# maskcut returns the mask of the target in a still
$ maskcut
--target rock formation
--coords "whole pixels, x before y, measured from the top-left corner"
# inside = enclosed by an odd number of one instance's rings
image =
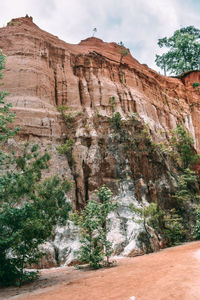
[[[147,124],[154,142],[168,141],[172,130],[180,123],[184,123],[186,127],[194,138],[196,150],[200,153],[200,104],[199,99],[200,93],[198,88],[194,88],[193,83],[200,83],[200,72],[196,71],[183,74],[181,78],[164,77],[146,66],[142,65],[129,54],[123,58],[123,64],[119,63],[120,59],[119,46],[115,43],[106,43],[99,39],[92,37],[82,41],[77,45],[69,44],[42,30],[34,24],[31,17],[12,19],[6,27],[0,29],[0,47],[7,56],[7,62],[4,74],[4,90],[8,91],[7,101],[12,103],[16,116],[15,124],[20,126],[21,130],[15,141],[9,141],[10,145],[20,145],[23,141],[40,142],[41,148],[47,148],[52,155],[51,166],[51,172],[58,173],[71,178],[74,183],[74,188],[70,196],[74,208],[81,209],[94,193],[95,189],[105,184],[112,189],[114,196],[120,204],[118,211],[112,217],[109,239],[113,241],[115,254],[134,255],[142,252],[137,243],[137,236],[141,228],[133,219],[133,215],[129,209],[129,203],[147,203],[160,199],[164,205],[170,205],[170,196],[174,189],[175,183],[172,172],[173,167],[167,157],[152,151],[148,143],[148,137],[144,135]],[[70,262],[73,257],[73,250],[79,246],[76,229],[70,223],[64,228],[57,228],[57,232],[49,253],[55,253],[60,263]],[[66,140],[72,140],[73,144],[70,162],[66,156],[58,154],[56,147]],[[122,119],[117,130],[111,120],[116,112],[120,113]],[[161,242],[152,235],[152,244],[155,250],[161,246]],[[65,120],[56,107],[65,109]]]

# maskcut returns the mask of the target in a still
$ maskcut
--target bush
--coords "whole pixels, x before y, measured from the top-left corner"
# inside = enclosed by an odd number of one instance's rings
[[[73,163],[72,148],[73,150],[74,140],[70,139],[68,140],[66,140],[66,142],[60,146],[56,148],[60,154],[64,154],[68,157],[67,158],[70,168],[72,168]]]
[[[200,209],[197,209],[196,214],[196,224],[194,228],[194,238],[198,240],[200,239]]]
[[[81,237],[81,247],[78,253],[78,258],[81,262],[85,263],[89,263],[89,266],[94,269],[97,269],[101,267],[105,264],[106,266],[110,266],[110,262],[109,259],[112,253],[112,244],[107,240],[108,226],[109,223],[108,214],[112,211],[117,207],[117,203],[112,203],[110,199],[112,194],[110,190],[104,186],[97,191],[97,195],[99,199],[99,202],[93,200],[89,200],[84,210],[79,214],[78,212],[74,213],[71,217],[75,224],[79,226]],[[106,258],[106,262],[104,262],[104,258]]]
[[[11,169],[0,175],[0,226],[1,230],[0,235],[0,251],[1,255],[0,260],[0,279],[1,285],[15,284],[20,285],[24,281],[34,277],[32,273],[25,272],[24,268],[28,265],[38,262],[42,255],[38,248],[39,245],[47,240],[51,235],[54,225],[59,223],[63,224],[68,217],[68,213],[71,207],[66,201],[65,194],[71,189],[71,183],[67,181],[62,181],[59,177],[55,176],[41,181],[42,175],[41,171],[47,167],[49,158],[48,154],[40,155],[36,152],[37,146],[34,151],[30,152],[26,149],[22,157],[13,155],[11,160],[12,164],[9,165]]]
[[[199,155],[195,153],[194,146],[194,141],[190,134],[186,131],[182,125],[178,125],[175,130],[172,131],[172,137],[170,141],[170,145],[172,149],[172,154],[180,164],[183,169],[185,169],[189,167],[193,164],[197,162],[199,159]]]
[[[163,230],[165,238],[167,239],[167,242],[168,246],[178,245],[186,240],[186,231],[183,224],[183,218],[179,216],[175,209],[170,209],[172,210],[167,211],[164,216],[164,230]]]
[[[122,122],[122,118],[120,113],[118,112],[114,113],[114,114],[110,120],[111,124],[111,127],[116,130],[120,130]]]
[[[200,85],[200,83],[199,82],[195,82],[193,83],[192,84],[193,88],[196,90],[198,90],[198,88]]]
[[[37,247],[51,237],[54,225],[59,223],[63,224],[68,217],[68,213],[70,209],[70,205],[66,200],[65,194],[71,189],[71,183],[56,176],[42,180],[42,171],[47,168],[50,157],[48,153],[40,154],[38,145],[34,145],[30,148],[27,142],[21,154],[0,152],[0,168],[2,171],[0,174],[0,286],[13,284],[18,285],[34,279],[38,276],[37,272],[31,272],[25,271],[25,267],[33,263],[37,263],[42,254]],[[5,92],[0,92],[0,142],[6,142],[8,138],[13,137],[19,129],[10,129],[8,125],[14,120],[15,115],[9,112],[11,105],[4,102]],[[0,79],[2,76],[1,70],[5,67],[5,57],[0,51]]]

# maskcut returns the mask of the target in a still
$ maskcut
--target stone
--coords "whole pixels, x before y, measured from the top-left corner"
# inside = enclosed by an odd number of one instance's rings
[[[111,214],[110,230],[108,237],[113,243],[114,254],[132,256],[144,253],[143,249],[139,249],[137,238],[142,228],[128,206],[132,203],[135,207],[141,204],[147,205],[157,199],[162,199],[163,205],[170,205],[170,196],[176,184],[176,180],[171,174],[174,167],[168,158],[157,153],[152,157],[149,149],[140,137],[147,123],[154,142],[168,142],[171,130],[182,122],[193,137],[195,142],[195,148],[200,154],[200,113],[199,100],[200,90],[194,88],[192,84],[200,81],[200,71],[188,72],[179,77],[166,77],[159,74],[145,65],[140,64],[130,53],[121,62],[117,43],[106,43],[95,37],[88,38],[75,45],[69,44],[42,30],[34,24],[31,17],[27,16],[23,18],[12,19],[12,24],[0,29],[0,47],[7,56],[6,71],[5,69],[2,88],[10,93],[5,100],[13,104],[12,110],[16,113],[15,125],[20,126],[21,130],[15,139],[8,142],[8,149],[14,147],[18,149],[27,140],[31,143],[38,142],[44,150],[46,147],[52,156],[50,169],[47,175],[58,174],[68,177],[73,183],[73,189],[69,196],[73,209],[82,210],[89,198],[95,197],[95,190],[104,184],[113,190],[114,197],[120,206],[116,212]],[[67,265],[76,260],[76,252],[80,246],[79,238],[77,229],[70,222],[64,227],[58,227],[54,238],[47,247],[48,257],[47,262],[40,262],[44,266],[50,266],[49,258],[52,257],[52,265],[56,263]],[[71,167],[66,156],[58,154],[56,148],[67,139],[72,139],[74,143],[72,150],[73,163]],[[111,120],[115,112],[120,112],[122,119],[122,128],[121,133],[113,129],[111,125]],[[155,251],[162,247],[162,242],[157,239],[152,230],[152,244]],[[66,117],[64,121],[61,113],[57,111],[58,106],[66,106]],[[131,140],[134,136],[138,136],[138,144],[134,145]],[[110,98],[114,99],[111,105]]]

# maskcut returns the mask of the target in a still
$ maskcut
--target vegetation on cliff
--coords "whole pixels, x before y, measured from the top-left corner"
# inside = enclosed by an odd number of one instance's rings
[[[107,238],[109,221],[108,214],[117,208],[118,204],[111,201],[112,192],[105,185],[95,192],[98,197],[98,200],[89,200],[85,207],[80,214],[76,212],[70,217],[74,222],[80,229],[81,239],[81,245],[80,249],[78,253],[78,258],[81,262],[85,263],[89,263],[90,267],[94,269],[98,269],[104,265],[109,266],[111,265],[109,259],[112,253],[113,253],[112,244]],[[103,259],[106,258],[106,261]]]
[[[171,207],[167,207],[162,203],[162,199],[156,199],[156,203],[152,203],[148,206],[143,206],[141,202],[141,207],[138,208],[131,205],[131,209],[140,216],[140,220],[143,224],[144,232],[139,234],[139,239],[146,247],[147,251],[152,252],[152,227],[157,236],[157,240],[165,240],[165,246],[170,246],[179,244],[185,241],[189,241],[199,237],[199,202],[200,198],[199,193],[199,180],[198,175],[191,169],[193,165],[199,161],[199,156],[195,151],[193,146],[194,142],[192,138],[182,125],[178,125],[176,129],[172,131],[172,136],[168,147],[163,144],[151,144],[150,147],[153,147],[155,151],[165,152],[173,162],[175,167],[173,175],[177,183],[176,190],[170,197]]]
[[[24,269],[33,263],[37,263],[42,254],[38,247],[42,243],[49,239],[53,231],[54,225],[63,223],[68,217],[68,213],[71,206],[66,200],[66,193],[71,189],[71,183],[56,176],[42,180],[42,174],[43,170],[47,169],[50,158],[48,153],[40,153],[39,145],[30,146],[26,143],[22,152],[18,153],[13,152],[11,153],[0,152],[0,166],[1,170],[0,177],[0,270],[0,286],[13,284],[20,285],[22,282],[32,280],[37,276],[37,272],[30,272]],[[0,91],[0,101],[1,105],[0,112],[0,133],[1,149],[5,146],[8,139],[14,136],[19,129],[17,128],[13,130],[9,128],[8,124],[14,120],[14,114],[9,111],[11,104],[5,104],[4,100],[6,93]],[[0,52],[0,74],[2,78],[2,71],[5,66],[5,56]]]

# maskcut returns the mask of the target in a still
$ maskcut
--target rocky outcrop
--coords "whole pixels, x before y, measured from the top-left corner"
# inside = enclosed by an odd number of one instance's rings
[[[13,109],[16,113],[15,123],[21,127],[17,141],[18,145],[27,139],[31,142],[39,141],[42,148],[47,147],[52,154],[51,168],[52,172],[68,176],[74,181],[74,190],[70,196],[74,208],[79,209],[83,208],[89,197],[93,197],[95,189],[105,184],[112,189],[114,196],[120,204],[118,211],[111,218],[109,238],[113,241],[115,254],[134,255],[144,251],[137,242],[137,236],[141,229],[137,221],[133,221],[133,215],[130,211],[129,204],[139,205],[154,201],[161,201],[162,205],[170,206],[170,197],[176,183],[173,174],[173,167],[164,153],[155,152],[145,133],[147,123],[148,130],[154,142],[168,141],[171,131],[179,123],[183,123],[194,138],[196,150],[200,153],[200,108],[199,104],[200,88],[195,88],[193,83],[200,83],[200,72],[196,71],[185,74],[180,78],[165,77],[136,61],[129,52],[120,65],[120,54],[118,45],[114,43],[106,43],[99,39],[93,37],[82,41],[77,45],[71,45],[42,30],[35,25],[31,17],[26,17],[12,20],[6,27],[0,29],[0,47],[7,56],[7,62],[4,74],[4,89],[8,91],[7,101],[13,103]],[[69,262],[74,258],[73,250],[78,248],[77,230],[69,223],[66,228],[57,229],[53,247],[56,252],[56,259],[62,263]],[[73,141],[71,161],[64,156],[56,153],[56,147],[67,139]],[[116,112],[120,113],[122,119],[118,128],[110,121]],[[152,235],[152,246],[155,250],[161,246],[161,242]],[[62,115],[57,109],[58,106],[65,106],[65,121]]]

